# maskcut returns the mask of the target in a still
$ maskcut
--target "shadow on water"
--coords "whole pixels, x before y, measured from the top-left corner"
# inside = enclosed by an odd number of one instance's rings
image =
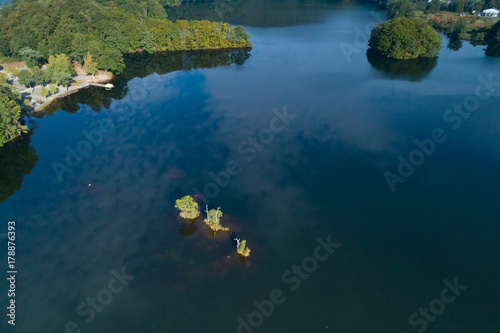
[[[200,228],[196,226],[194,222],[184,222],[179,230],[179,234],[183,236],[189,236],[194,234],[194,233]]]
[[[290,0],[286,1],[280,0],[209,0],[200,2],[188,2],[181,6],[166,9],[170,20],[201,20],[222,21],[240,25],[265,28],[272,27],[284,27],[318,23],[322,21],[326,16],[327,10],[335,6],[349,4],[349,0],[344,1],[334,0]]]
[[[384,73],[384,78],[392,80],[400,80],[404,81],[417,82],[421,81],[434,69],[437,64],[437,58],[426,58],[411,60],[407,60],[403,61],[390,59],[379,55],[371,50],[367,50],[367,58],[370,64],[376,69]]]
[[[24,179],[24,176],[30,174],[33,169],[36,165],[39,159],[36,150],[31,145],[31,137],[33,134],[33,129],[26,133],[22,134],[20,138],[8,143],[0,149],[0,203],[4,201],[18,190],[20,189]]]
[[[126,65],[125,72],[115,78],[112,82],[115,87],[111,90],[107,90],[100,88],[91,87],[80,90],[79,92],[59,99],[55,101],[42,113],[35,115],[41,118],[46,114],[53,115],[54,112],[61,110],[70,113],[75,113],[79,111],[82,104],[90,106],[95,112],[99,112],[103,108],[109,108],[113,100],[121,100],[128,94],[128,82],[135,78],[143,78],[153,74],[162,75],[178,71],[186,71],[194,69],[202,69],[213,68],[221,66],[228,66],[232,64],[243,65],[251,56],[249,49],[233,49],[231,50],[191,51],[158,53],[153,55],[147,54],[135,54],[127,55],[124,60]]]
[[[459,51],[463,46],[463,42],[461,38],[456,34],[452,34],[451,36],[450,34],[448,45],[447,43],[447,48],[453,51]]]
[[[489,57],[496,58],[500,58],[500,43],[496,44],[495,44],[492,43],[487,46],[485,54]]]

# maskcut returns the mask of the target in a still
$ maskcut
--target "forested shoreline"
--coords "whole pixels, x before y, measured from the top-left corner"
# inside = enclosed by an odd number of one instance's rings
[[[179,20],[175,23],[167,19],[167,14],[163,6],[156,0],[137,2],[129,0],[107,1],[96,2],[89,0],[52,0],[48,1],[32,0],[12,1],[10,7],[3,7],[0,11],[0,57],[17,60],[31,60],[36,63],[41,64],[47,61],[51,55],[64,54],[77,61],[83,63],[85,57],[89,52],[96,61],[99,68],[118,72],[119,64],[123,62],[122,54],[129,52],[146,52],[150,53],[167,51],[250,47],[249,36],[241,26],[233,27],[226,23],[220,22]]]
[[[168,0],[147,0],[143,1],[123,0],[112,1],[108,0],[93,1],[89,0],[14,0],[7,6],[0,7],[0,63],[24,62],[30,69],[21,71],[16,68],[6,68],[5,73],[0,73],[0,146],[20,135],[25,128],[19,124],[21,111],[34,102],[15,91],[13,84],[15,78],[19,85],[27,87],[41,87],[41,96],[45,98],[51,93],[55,94],[57,89],[56,85],[68,86],[76,73],[74,66],[83,67],[85,74],[94,76],[99,70],[119,74],[125,70],[124,53],[155,53],[172,51],[250,48],[249,34],[240,26],[235,27],[223,22],[180,20],[173,22],[167,19],[166,6],[177,6],[180,2]]]
[[[446,4],[438,0],[432,0],[431,2],[406,0],[389,0],[381,3],[387,13],[388,21],[381,24],[372,30],[369,43],[371,50],[382,56],[398,60],[408,60],[421,57],[428,58],[436,57],[441,49],[441,42],[437,31],[445,33],[449,38],[448,48],[455,51],[461,49],[463,40],[469,40],[475,45],[487,45],[486,55],[495,57],[499,55],[500,36],[498,32],[500,25],[498,19],[482,17],[461,12],[467,10],[473,12],[487,6],[496,5],[496,0],[489,0],[467,5],[462,0],[455,0]]]

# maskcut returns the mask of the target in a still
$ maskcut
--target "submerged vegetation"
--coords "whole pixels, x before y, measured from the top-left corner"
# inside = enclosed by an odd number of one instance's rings
[[[176,208],[181,211],[180,212],[180,216],[185,219],[189,219],[190,220],[198,218],[200,214],[198,203],[196,203],[192,197],[188,195],[180,199],[176,200],[175,207]]]
[[[372,30],[371,37],[369,41],[369,45],[373,51],[383,56],[394,59],[405,60],[420,58],[431,58],[436,57],[441,48],[441,38],[435,30],[422,19],[418,18],[411,18],[397,17],[379,25]]]

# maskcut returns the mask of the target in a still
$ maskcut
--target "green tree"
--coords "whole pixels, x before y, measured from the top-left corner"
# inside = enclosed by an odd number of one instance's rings
[[[399,17],[383,23],[372,30],[369,46],[377,53],[385,57],[402,60],[415,59],[420,57],[429,58],[436,57],[441,49],[441,37],[425,20],[418,18],[411,19]]]
[[[455,0],[457,1],[453,1],[450,5],[451,9],[451,11],[460,13],[464,12],[466,4],[466,2],[462,0]]]
[[[16,77],[18,77],[21,71],[16,66],[14,69],[13,67],[12,74]]]
[[[51,82],[54,82],[58,84],[67,85],[72,77],[75,73],[74,67],[72,65],[68,57],[64,54],[57,54],[59,55],[49,57],[49,62],[47,66],[47,76]]]
[[[36,67],[32,70],[35,86],[42,85],[45,81],[45,71],[44,71],[37,67]]]
[[[125,66],[122,54],[117,50],[111,49],[107,49],[97,60],[98,67],[105,70],[107,72],[108,70],[115,74],[121,74],[125,68]]]
[[[0,76],[0,96],[5,96],[12,100],[19,101],[21,100],[21,95],[17,91],[13,89],[13,86],[7,83],[6,79],[2,76]]]
[[[47,99],[48,94],[49,96],[49,91],[43,86],[41,88],[41,96],[44,97],[45,102]]]
[[[428,4],[426,12],[429,13],[435,13],[439,11],[440,11],[441,7],[441,0],[433,0]]]
[[[245,257],[247,257],[249,256],[251,251],[246,245],[246,240],[241,240],[237,238],[235,238],[235,240],[237,243],[237,253]]]
[[[80,33],[76,33],[73,38],[72,43],[72,50],[71,54],[72,58],[79,62],[81,64],[82,64],[85,58],[85,56],[88,52],[88,48],[89,38],[86,36]]]
[[[220,220],[223,214],[223,213],[218,206],[217,210],[214,209],[208,210],[208,204],[205,211],[207,216],[207,218],[203,221],[214,231],[228,231],[229,229],[225,227],[224,227],[220,224]]]
[[[477,13],[481,13],[483,9],[484,9],[486,5],[485,1],[478,1],[474,3],[474,11],[475,9]]]
[[[155,51],[154,37],[153,36],[149,31],[145,31],[143,37],[143,50],[150,54],[154,53]]]
[[[19,51],[19,55],[25,60],[26,64],[29,68],[32,68],[38,65],[42,59],[43,58],[41,53],[32,49],[29,47],[25,47]]]
[[[93,78],[95,78],[95,74],[98,72],[97,63],[93,61],[92,55],[89,52],[86,56],[85,61],[85,70],[86,74],[91,75],[92,75]]]
[[[33,75],[27,70],[22,70],[19,74],[18,79],[20,84],[26,86],[30,86],[34,79]]]
[[[56,72],[52,77],[53,81],[63,86],[67,86],[67,91],[69,88],[69,83],[71,82],[72,76],[72,75],[66,72]]]
[[[467,28],[467,24],[465,20],[466,19],[460,19],[458,20],[453,29],[450,35],[451,38],[460,39],[464,39],[465,37],[465,33]]]
[[[241,26],[237,26],[233,28],[233,38],[232,36],[233,43],[240,44],[242,45],[240,46],[251,46],[251,42],[250,44],[249,40],[251,37],[251,35],[247,33],[243,27]]]
[[[20,106],[17,101],[13,99],[9,96],[0,92],[0,147],[6,143],[12,140],[21,134],[19,119],[21,114],[21,110]]]
[[[52,82],[49,86],[49,90],[52,95],[56,94],[58,91],[58,89]]]
[[[388,19],[391,19],[399,17],[411,18],[414,17],[415,11],[415,5],[411,2],[408,0],[389,0],[388,4],[387,5],[387,13]]]
[[[16,67],[15,68],[11,67],[7,67],[6,69],[5,67],[5,71],[10,75],[8,76],[16,77],[20,74],[20,70]]]
[[[198,203],[196,203],[192,197],[188,195],[184,197],[175,201],[175,208],[179,210],[180,210],[180,216],[185,219],[193,219],[197,218],[200,214]]]

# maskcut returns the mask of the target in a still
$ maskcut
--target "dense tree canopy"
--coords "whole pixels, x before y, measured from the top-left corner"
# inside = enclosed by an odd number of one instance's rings
[[[194,219],[198,217],[200,215],[198,203],[197,204],[192,197],[188,195],[184,197],[175,201],[175,208],[176,208],[180,211],[180,215],[182,218],[189,219]]]
[[[175,6],[181,3],[175,0],[37,0],[18,0],[0,8],[0,59],[23,60],[32,69],[21,71],[9,68],[9,75],[18,76],[19,83],[26,86],[35,86],[50,83],[68,85],[76,73],[72,61],[84,64],[87,73],[95,75],[98,69],[120,74],[125,70],[125,64],[123,54],[140,51],[150,53],[166,51],[235,48],[251,47],[250,37],[241,26],[233,27],[224,22],[192,21],[179,20],[175,23],[166,19],[167,15],[163,6]],[[0,146],[19,135],[19,118],[23,102],[19,96],[15,96],[6,80],[0,81]],[[47,88],[44,87],[42,94],[45,99],[48,94]],[[39,67],[48,62],[47,69],[43,71]]]
[[[7,142],[15,138],[21,134],[22,129],[19,123],[19,118],[21,114],[21,109],[19,103],[21,97],[20,94],[12,90],[12,86],[8,84],[4,78],[0,76],[0,147],[4,145]]]
[[[402,60],[414,59],[422,57],[427,58],[436,57],[441,48],[441,38],[435,30],[422,19],[411,19],[399,17],[383,23],[372,30],[371,37],[369,43],[372,50],[385,57]]]
[[[249,36],[242,27],[233,27],[225,23],[202,21],[182,21],[172,22],[166,19],[167,15],[162,4],[176,5],[175,1],[166,1],[161,3],[157,0],[136,1],[132,0],[96,0],[21,0],[12,2],[11,6],[0,8],[0,56],[9,57],[20,60],[24,60],[32,67],[47,61],[50,56],[65,54],[71,59],[83,63],[86,55],[90,53],[100,69],[121,73],[124,67],[122,54],[127,52],[144,51],[150,53],[162,51],[250,47]]]
[[[414,16],[415,12],[415,4],[411,2],[409,1],[411,0],[389,0],[387,3],[387,13],[388,19],[390,19],[398,17],[403,17],[410,18]]]

